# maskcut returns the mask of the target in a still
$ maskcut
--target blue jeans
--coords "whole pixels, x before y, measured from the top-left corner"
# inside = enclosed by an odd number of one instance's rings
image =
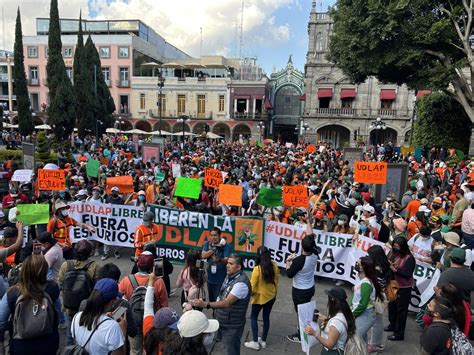
[[[60,324],[64,324],[65,322],[65,315],[62,311],[61,306],[61,301],[59,297],[58,297],[55,302],[55,308],[57,312],[58,316],[58,323]]]
[[[66,323],[67,327],[67,334],[66,341],[66,345],[72,345],[74,344],[74,340],[72,336],[72,330],[71,328],[73,316],[71,316],[66,313],[64,313]]]
[[[379,313],[375,313],[375,321],[372,329],[371,336],[370,345],[374,346],[383,347],[383,314]]]
[[[355,319],[356,323],[356,331],[359,336],[367,343],[367,335],[369,330],[371,329],[375,322],[375,310],[372,306],[372,308],[368,308],[360,315]]]
[[[273,299],[264,304],[252,304],[251,309],[251,325],[253,341],[258,342],[258,326],[257,321],[259,313],[263,308],[263,324],[262,341],[266,341],[269,330],[270,324],[270,314],[273,306],[275,302],[276,298]]]
[[[241,339],[245,325],[245,319],[243,324],[237,327],[234,325],[221,324],[219,329],[218,334],[222,339],[227,355],[240,355]]]
[[[464,242],[469,249],[474,249],[474,235],[465,233],[463,231],[463,238]]]
[[[219,284],[208,283],[208,298],[210,302],[215,302],[220,292],[220,290],[222,285],[221,283]]]

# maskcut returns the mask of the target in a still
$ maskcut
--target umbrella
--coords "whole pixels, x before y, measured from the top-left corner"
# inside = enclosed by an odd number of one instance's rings
[[[175,136],[195,136],[197,135],[190,132],[184,132],[184,135],[183,132],[177,132],[172,134]]]
[[[114,133],[112,134],[120,133],[121,131],[115,128],[107,128],[106,131],[106,133]]]
[[[149,132],[148,132],[138,129],[134,129],[127,131],[123,131],[123,133],[130,134],[137,134],[146,135],[144,134],[148,135],[151,133]]]
[[[155,62],[150,62],[142,64],[142,66],[155,67],[161,67],[161,65]]]
[[[15,129],[19,127],[19,125],[17,124],[15,125],[10,125],[10,128],[15,128]]]
[[[47,130],[51,130],[51,126],[50,126],[47,124],[42,124],[34,127],[36,128],[34,129]]]
[[[208,132],[206,136],[207,138],[212,139],[223,139],[223,137],[211,132]]]
[[[56,170],[60,168],[56,165],[57,164],[52,163],[47,163],[44,167],[44,169],[51,170]]]
[[[163,130],[161,130],[161,135],[165,136],[169,135],[173,135],[173,133]],[[155,135],[160,135],[160,131],[158,130],[154,131],[153,131],[148,134]]]

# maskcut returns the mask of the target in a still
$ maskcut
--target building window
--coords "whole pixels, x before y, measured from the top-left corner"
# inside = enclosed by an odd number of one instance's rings
[[[392,109],[393,101],[394,100],[388,100],[382,99],[381,102],[381,109]]]
[[[118,53],[118,57],[121,58],[128,58],[129,56],[129,47],[119,47]]]
[[[320,51],[324,50],[323,36],[321,32],[319,32],[316,37],[316,47],[318,51]]]
[[[30,47],[28,47],[28,57],[31,58],[37,58],[38,56],[38,47],[34,46]]]
[[[49,47],[45,47],[45,57],[48,58],[49,56]]]
[[[197,95],[198,106],[197,113],[198,117],[203,118],[205,115],[205,103],[206,99],[205,95]]]
[[[178,115],[184,114],[185,113],[186,105],[185,106],[186,96],[184,95],[178,95],[177,102],[177,111]]]
[[[66,67],[66,72],[68,77],[72,82],[73,78],[73,68],[71,67]]]
[[[140,93],[140,110],[145,110],[146,108],[146,94],[144,93]]]
[[[65,47],[63,50],[63,54],[64,58],[72,58],[73,56],[73,48],[71,47]]]
[[[103,67],[101,68],[104,79],[107,86],[110,86],[111,77],[110,74],[110,67]]]
[[[100,58],[110,58],[110,47],[99,47],[99,50]]]
[[[225,96],[223,95],[219,95],[219,112],[224,112],[225,110]]]
[[[354,98],[344,98],[342,99],[341,100],[341,106],[342,108],[346,108],[348,109],[352,108],[352,106]]]
[[[120,113],[127,114],[129,113],[129,104],[128,95],[121,95],[119,96],[120,108]]]
[[[29,69],[29,84],[32,85],[39,85],[38,74],[38,67],[36,66],[30,66]]]
[[[129,68],[127,67],[121,67],[119,70],[119,86],[124,87],[128,87],[129,85]]]
[[[160,109],[161,107],[161,115],[164,116],[166,111],[166,95],[164,94],[158,94],[159,100],[158,98],[158,103]]]

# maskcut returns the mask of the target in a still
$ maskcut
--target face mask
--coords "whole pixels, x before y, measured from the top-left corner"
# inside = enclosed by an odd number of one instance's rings
[[[339,226],[343,226],[345,224],[343,220],[338,220],[338,224]]]
[[[432,207],[433,209],[437,210],[441,208],[441,205],[437,204],[433,204]]]
[[[401,251],[401,249],[399,248],[394,248],[396,247],[392,248],[392,251],[395,253],[400,253]]]
[[[100,197],[99,196],[99,192],[95,191],[93,193],[93,197],[96,198]]]
[[[65,209],[66,210],[62,210],[61,213],[62,216],[67,217],[69,214],[69,210]]]
[[[363,225],[360,225],[360,231],[365,232],[367,230],[367,226]]]

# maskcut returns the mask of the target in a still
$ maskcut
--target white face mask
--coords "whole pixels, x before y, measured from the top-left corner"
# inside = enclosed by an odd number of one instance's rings
[[[342,220],[338,220],[338,224],[339,226],[343,226],[344,225],[344,221]]]
[[[69,216],[69,210],[65,209],[61,211],[62,216],[66,217]]]

